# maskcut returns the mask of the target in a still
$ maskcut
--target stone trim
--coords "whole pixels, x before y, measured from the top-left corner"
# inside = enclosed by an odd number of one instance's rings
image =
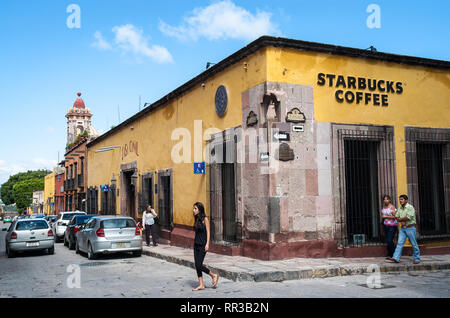
[[[170,195],[170,209],[169,214],[170,212],[169,219],[170,221],[169,228],[165,230],[167,230],[171,231],[174,229],[173,216],[173,206],[174,208],[173,199],[173,170],[174,169],[170,168],[169,169],[165,169],[161,170],[158,171],[158,208],[159,210],[161,206],[161,202],[163,199],[161,195],[162,191],[161,184],[162,186],[162,182],[161,178],[164,177],[170,177],[170,187],[169,191]],[[158,226],[163,230],[164,229],[162,225]],[[160,214],[160,210],[159,213],[157,214]]]
[[[418,234],[419,232],[418,238],[426,238],[431,236],[421,235],[420,230],[420,207],[417,162],[417,150],[416,146],[418,141],[442,144],[444,147],[442,155],[443,164],[444,198],[446,229],[447,235],[443,235],[448,237],[450,233],[450,129],[411,127],[405,127],[405,149],[407,176],[407,186],[409,202],[413,205],[416,211],[417,224]]]
[[[340,247],[349,247],[348,243],[346,219],[346,190],[345,171],[344,140],[371,140],[380,142],[377,153],[378,171],[378,192],[379,196],[387,194],[393,198],[397,197],[397,185],[394,128],[391,126],[383,126],[333,123],[331,125],[332,134],[331,138],[332,148],[332,175],[333,183],[332,187],[334,205],[335,221],[335,238],[338,242]],[[382,157],[384,162],[379,162]],[[382,236],[381,227],[380,230]]]
[[[125,188],[126,190],[124,175],[125,172],[129,172],[132,171],[138,173],[137,162],[138,161],[133,161],[133,162],[122,164],[120,166],[120,177],[119,175],[120,181],[120,201],[121,199],[120,211],[121,215],[128,215],[127,212],[127,198]],[[135,197],[135,211],[132,211],[130,216],[136,219],[137,215],[137,211],[136,211],[139,207],[137,184],[136,184],[134,193]]]

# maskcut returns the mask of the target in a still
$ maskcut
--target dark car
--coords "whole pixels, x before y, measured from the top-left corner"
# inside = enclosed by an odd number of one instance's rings
[[[75,234],[79,231],[81,227],[89,221],[92,217],[97,216],[95,215],[75,215],[71,220],[68,225],[64,234],[64,245],[69,247],[71,250],[75,248],[75,242],[76,238]]]

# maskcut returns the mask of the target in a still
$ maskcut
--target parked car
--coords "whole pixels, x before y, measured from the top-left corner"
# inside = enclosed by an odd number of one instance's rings
[[[137,226],[133,218],[125,216],[96,216],[89,220],[76,234],[76,246],[75,244],[76,253],[83,252],[87,253],[90,260],[95,259],[98,254],[104,254],[120,252],[132,252],[134,256],[140,257],[142,253],[142,238],[140,234],[140,230]]]
[[[60,212],[57,219],[55,223],[53,223],[53,227],[55,234],[55,241],[58,242],[64,237],[65,231],[68,224],[74,215],[86,215],[86,212],[78,211],[73,211],[71,212]]]
[[[43,219],[20,219],[11,225],[8,230],[5,239],[6,253],[9,258],[14,257],[17,252],[21,252],[39,250],[47,250],[50,255],[54,254],[54,234],[47,221]]]
[[[6,216],[3,220],[4,225],[6,223],[12,223],[12,218],[8,216]]]
[[[85,214],[87,215],[77,215],[73,216],[67,227],[65,231],[64,240],[64,245],[69,247],[70,251],[71,250],[75,248],[75,243],[76,239],[75,234],[80,231],[80,228],[84,225],[93,217],[98,216],[96,215],[91,215]]]

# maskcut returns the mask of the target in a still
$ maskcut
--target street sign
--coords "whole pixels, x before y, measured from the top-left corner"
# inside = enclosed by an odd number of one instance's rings
[[[273,141],[290,141],[290,134],[286,132],[278,131],[280,132],[275,132],[273,135]]]
[[[260,153],[260,160],[261,162],[268,161],[269,161],[269,154],[268,152],[266,153]]]
[[[204,175],[205,173],[205,162],[194,162],[194,174],[199,174]]]

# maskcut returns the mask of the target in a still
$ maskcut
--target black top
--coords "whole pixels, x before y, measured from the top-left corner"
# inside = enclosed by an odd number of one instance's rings
[[[195,230],[195,237],[194,244],[197,245],[205,246],[207,242],[207,236],[206,225],[202,223],[199,222],[194,228]]]

